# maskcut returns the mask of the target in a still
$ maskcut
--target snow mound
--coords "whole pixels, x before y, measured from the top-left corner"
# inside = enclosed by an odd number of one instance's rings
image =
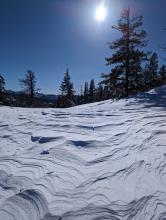
[[[75,107],[68,109],[28,109],[4,107],[0,107],[0,220],[86,220],[98,219],[121,220],[129,219],[138,220],[151,220],[166,219],[166,86],[162,86],[147,93],[143,93],[127,99],[116,101],[111,100]]]

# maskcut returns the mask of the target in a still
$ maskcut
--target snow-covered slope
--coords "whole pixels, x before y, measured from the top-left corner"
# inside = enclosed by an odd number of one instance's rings
[[[0,220],[54,220],[58,219],[69,220],[97,220],[101,219],[120,220],[134,219],[139,220],[162,220],[166,219],[166,87],[161,87],[148,93],[144,93],[128,100],[112,101],[111,100],[67,109],[24,109],[18,108],[0,107]]]

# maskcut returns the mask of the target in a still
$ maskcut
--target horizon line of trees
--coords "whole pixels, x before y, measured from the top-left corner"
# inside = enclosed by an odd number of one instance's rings
[[[100,101],[112,98],[123,98],[140,92],[147,91],[153,88],[166,84],[166,64],[159,67],[158,60],[158,56],[156,52],[146,52],[145,49],[148,43],[146,31],[142,29],[143,23],[143,16],[132,17],[130,8],[128,8],[123,10],[120,18],[116,24],[118,25],[111,27],[121,33],[121,37],[112,42],[108,46],[113,52],[111,56],[106,58],[106,65],[111,67],[110,73],[101,73],[101,80],[96,86],[94,79],[89,82],[85,82],[84,87],[80,89],[80,94],[76,94],[73,83],[69,73],[69,69],[66,70],[64,77],[59,89],[60,93],[55,103],[55,107],[71,107],[71,106]],[[23,93],[25,94],[25,106],[34,106],[35,94],[40,90],[36,87],[37,81],[35,74],[32,70],[28,70],[24,79],[20,80],[20,83],[23,89]],[[5,78],[0,74],[0,102],[5,103],[6,92],[5,87]]]

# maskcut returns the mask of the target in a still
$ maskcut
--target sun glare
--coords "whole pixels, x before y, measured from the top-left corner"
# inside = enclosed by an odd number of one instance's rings
[[[96,8],[95,17],[97,21],[104,21],[107,15],[107,11],[105,6],[102,4],[100,5]]]

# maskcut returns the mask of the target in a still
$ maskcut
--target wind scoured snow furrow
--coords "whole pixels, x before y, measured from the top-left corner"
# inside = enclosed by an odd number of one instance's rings
[[[166,113],[166,101],[163,95],[166,90],[166,86],[149,93],[142,94],[138,96],[123,100],[115,101],[110,100],[72,108],[64,110],[60,109],[27,109],[4,107],[0,107],[0,220],[58,220],[62,219],[67,220],[97,220],[101,219],[120,220],[162,220],[166,219]]]
[[[9,220],[11,219],[16,220],[30,220],[28,219],[35,220],[40,220],[48,211],[47,203],[46,199],[42,196],[42,194],[34,190],[32,190],[28,189],[30,190],[25,190],[25,191],[15,195],[7,199],[4,203],[0,208],[0,216],[4,218],[2,219]]]

